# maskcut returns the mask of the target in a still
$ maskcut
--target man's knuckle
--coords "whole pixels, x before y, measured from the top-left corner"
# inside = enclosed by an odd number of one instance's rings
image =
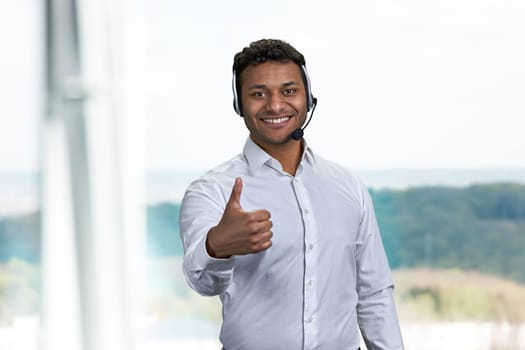
[[[255,223],[251,222],[246,225],[246,228],[249,233],[253,233],[257,231],[257,227]]]
[[[256,220],[256,213],[252,212],[250,212],[246,214],[246,217],[247,221],[251,222],[255,222]]]

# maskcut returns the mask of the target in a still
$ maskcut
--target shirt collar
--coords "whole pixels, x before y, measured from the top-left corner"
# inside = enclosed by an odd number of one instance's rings
[[[256,174],[263,165],[273,161],[277,163],[279,162],[272,157],[261,148],[248,136],[243,149],[243,154],[247,162],[252,174]],[[306,163],[313,166],[316,162],[316,157],[314,153],[303,138],[304,146],[304,150],[301,161],[301,164]]]

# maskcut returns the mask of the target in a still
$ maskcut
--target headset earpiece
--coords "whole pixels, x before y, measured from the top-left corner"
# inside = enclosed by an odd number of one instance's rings
[[[237,75],[235,69],[233,72],[232,84],[233,96],[233,106],[235,111],[238,115],[242,117],[242,113],[240,103],[240,95],[237,88]]]
[[[314,105],[315,98],[312,93],[310,81],[308,73],[304,64],[301,67],[303,76],[305,83],[306,92],[307,98],[307,103],[308,111],[310,111]]]

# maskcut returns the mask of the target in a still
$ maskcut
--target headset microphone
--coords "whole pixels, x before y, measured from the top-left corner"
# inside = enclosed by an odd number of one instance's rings
[[[312,109],[309,118],[304,127],[294,130],[290,136],[292,139],[297,141],[301,139],[304,135],[304,129],[307,127],[311,120],[313,116],[317,102],[317,98],[312,98]]]
[[[291,134],[291,138],[294,140],[298,141],[299,140],[303,137],[304,133],[303,129],[299,128],[298,128]]]

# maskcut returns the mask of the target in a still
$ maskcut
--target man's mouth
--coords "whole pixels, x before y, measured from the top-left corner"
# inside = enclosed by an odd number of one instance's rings
[[[267,123],[274,124],[279,124],[283,123],[287,121],[292,117],[288,116],[285,116],[287,117],[273,118],[263,118],[262,120]]]

